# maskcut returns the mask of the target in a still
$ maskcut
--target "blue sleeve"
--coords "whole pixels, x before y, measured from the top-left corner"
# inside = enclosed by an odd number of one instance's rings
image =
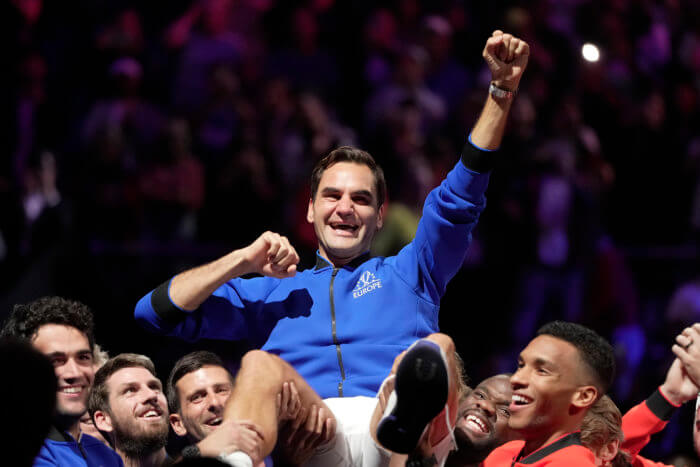
[[[196,310],[189,312],[180,308],[171,301],[169,294],[170,280],[147,294],[138,301],[135,308],[135,319],[143,327],[152,332],[177,337],[192,342],[203,338],[223,340],[248,339],[252,341],[257,339],[256,319],[255,314],[261,310],[267,298],[279,282],[279,279],[263,277],[251,279],[234,279],[222,285]]]
[[[124,467],[123,461],[120,455],[110,447],[103,444],[97,446],[89,451],[95,454],[96,457],[88,456],[88,466],[95,465],[94,462],[98,463],[102,467],[107,467],[111,466],[116,467]],[[102,442],[95,440],[100,443]]]
[[[466,167],[461,159],[439,186],[431,191],[426,199],[422,217],[419,223],[414,240],[400,251],[395,259],[396,271],[417,294],[434,304],[438,304],[445,291],[447,284],[462,266],[471,238],[471,233],[486,204],[485,191],[488,185],[489,173],[478,173]]]
[[[47,449],[43,445],[33,463],[33,467],[55,467],[60,465],[53,457]]]

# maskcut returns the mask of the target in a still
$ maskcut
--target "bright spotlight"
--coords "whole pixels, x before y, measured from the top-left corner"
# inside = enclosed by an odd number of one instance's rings
[[[587,43],[582,46],[581,52],[584,59],[589,62],[595,62],[599,61],[600,57],[600,51],[596,45],[589,43]]]

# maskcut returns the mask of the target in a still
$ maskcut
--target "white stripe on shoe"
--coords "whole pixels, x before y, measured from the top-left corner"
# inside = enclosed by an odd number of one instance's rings
[[[253,463],[251,458],[245,453],[241,451],[237,451],[229,454],[221,454],[218,459],[232,467],[253,467]]]

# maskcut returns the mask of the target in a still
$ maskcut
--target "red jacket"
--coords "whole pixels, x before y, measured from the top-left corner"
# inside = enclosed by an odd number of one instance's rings
[[[512,441],[497,448],[482,462],[481,467],[514,467],[537,466],[588,467],[595,466],[595,458],[593,453],[581,444],[579,431],[564,436],[522,458],[520,455],[525,443],[523,440]]]
[[[631,462],[634,467],[659,467],[666,466],[666,464],[651,461],[638,455],[642,448],[646,446],[652,435],[662,430],[667,424],[677,406],[670,402],[663,394],[658,388],[648,399],[629,410],[622,418],[622,428],[625,438],[621,448],[631,455]]]

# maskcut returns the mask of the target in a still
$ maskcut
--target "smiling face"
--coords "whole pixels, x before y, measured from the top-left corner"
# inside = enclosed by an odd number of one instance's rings
[[[161,383],[150,371],[142,367],[128,367],[117,370],[107,379],[106,384],[108,390],[109,410],[95,412],[94,417],[97,427],[102,431],[113,433],[116,449],[125,452],[131,457],[138,457],[162,448],[167,440],[168,428],[168,413],[166,400]]]
[[[597,397],[597,391],[594,386],[584,384],[586,377],[583,362],[576,347],[568,342],[548,335],[540,335],[531,341],[529,345],[522,351],[518,360],[518,369],[511,378],[512,401],[509,407],[511,414],[509,426],[527,440],[556,433],[558,430],[573,431],[583,417],[585,409],[594,403]]]
[[[508,420],[510,416],[509,405],[511,401],[511,389],[508,375],[497,375],[483,381],[474,389],[468,395],[461,403],[455,433],[458,444],[458,449],[455,454],[466,463],[475,463],[484,459],[492,450],[511,439],[513,434],[508,425]]]
[[[94,378],[95,370],[93,363],[93,356],[87,336],[76,328],[70,326],[55,324],[45,324],[38,329],[32,343],[35,348],[50,359],[53,365],[58,384],[57,401],[57,412],[63,416],[77,419],[86,411],[89,391]]]
[[[180,378],[175,385],[179,399],[180,407],[179,413],[170,415],[170,421],[174,431],[180,436],[188,435],[193,441],[197,442],[203,439],[220,425],[223,420],[223,412],[226,403],[231,394],[233,385],[230,374],[224,367],[207,365],[195,371],[187,374]]]
[[[374,234],[382,226],[383,212],[378,206],[376,182],[369,166],[350,162],[338,162],[326,169],[321,177],[315,197],[309,203],[307,215],[308,222],[313,223],[321,255],[337,266],[344,265],[369,250]]]
[[[501,444],[510,438],[510,432],[508,426],[510,415],[509,406],[511,402],[511,390],[509,377],[504,375],[498,375],[485,380],[472,390],[460,405],[460,417],[457,424],[475,444],[489,444],[494,443]]]

